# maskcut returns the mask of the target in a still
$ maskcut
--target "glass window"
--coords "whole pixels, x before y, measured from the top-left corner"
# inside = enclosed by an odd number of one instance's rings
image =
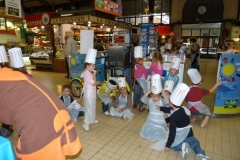
[[[201,32],[201,36],[209,36],[209,29],[202,29]]]
[[[0,18],[0,30],[6,30],[5,22],[5,18]]]
[[[163,13],[162,19],[162,23],[165,24],[169,24],[170,22],[170,18],[169,14],[165,14],[165,16]]]
[[[142,23],[149,23],[148,19],[150,18],[148,17],[142,17]]]
[[[136,18],[136,25],[140,25],[142,22],[142,18]]]
[[[134,17],[135,18],[130,18],[130,22],[132,25],[136,25],[135,22],[136,18]]]

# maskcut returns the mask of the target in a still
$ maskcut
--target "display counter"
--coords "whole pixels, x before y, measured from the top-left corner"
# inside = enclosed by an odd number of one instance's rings
[[[191,66],[191,59],[186,59],[183,63],[182,61],[179,67],[179,73],[178,75],[179,79],[179,83],[185,83],[189,85],[190,83],[190,81],[186,73],[187,73],[187,71]],[[165,71],[166,69],[167,73],[168,75],[169,68],[170,70],[171,62],[164,62],[163,67]],[[147,70],[150,68],[152,62],[149,60],[145,61],[144,60],[143,64]]]
[[[38,57],[29,56],[29,59],[35,63],[36,69],[51,70],[53,70],[53,61],[50,57],[46,56]]]
[[[240,84],[240,55],[238,54],[222,54],[222,56],[220,56],[218,69],[217,76],[217,81],[220,80],[222,81],[222,85],[217,88],[214,107],[214,114],[233,114],[240,113]]]

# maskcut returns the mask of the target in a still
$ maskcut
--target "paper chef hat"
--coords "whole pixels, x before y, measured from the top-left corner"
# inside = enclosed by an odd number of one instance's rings
[[[118,81],[119,83],[118,82],[119,88],[126,87],[126,81],[124,77],[120,77],[119,79],[118,77]]]
[[[183,83],[179,83],[176,87],[172,93],[170,97],[170,101],[175,105],[177,106],[181,106],[184,100],[190,89],[187,85]]]
[[[176,57],[175,56],[172,60],[170,68],[175,68],[173,69],[179,70],[180,62],[181,64],[181,59]]]
[[[193,84],[197,84],[201,82],[202,78],[200,74],[197,69],[192,68],[188,70],[187,73]]]
[[[4,46],[0,46],[0,63],[8,62],[8,59],[5,48]]]
[[[114,77],[110,77],[108,81],[107,85],[110,90],[113,90],[117,88],[118,83],[118,79]]]
[[[171,93],[172,93],[174,86],[174,82],[172,80],[168,80],[165,82],[164,89],[164,90],[169,91]]]
[[[136,46],[134,49],[134,58],[143,58],[142,46]]]
[[[96,49],[89,49],[87,55],[86,54],[86,58],[85,62],[93,64],[95,64],[96,59],[97,51]]]
[[[22,54],[22,52],[21,48],[15,47],[10,49],[9,48],[8,53],[9,53],[13,69],[14,68],[19,68],[24,66],[24,62]]]
[[[159,74],[156,74],[152,76],[151,79],[151,85],[152,93],[155,94],[159,94],[162,90],[161,78]]]

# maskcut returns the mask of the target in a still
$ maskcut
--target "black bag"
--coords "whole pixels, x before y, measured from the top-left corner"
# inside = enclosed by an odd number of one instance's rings
[[[197,58],[199,55],[199,53],[197,53],[194,58],[191,65],[191,68],[194,68],[198,70],[199,72],[200,68],[200,67],[198,63],[197,62]]]
[[[12,125],[10,125],[2,124],[2,127],[0,129],[0,135],[4,137],[8,137],[15,131],[12,129]]]

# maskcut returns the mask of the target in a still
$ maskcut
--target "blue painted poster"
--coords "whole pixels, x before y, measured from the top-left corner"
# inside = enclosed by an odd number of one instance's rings
[[[221,79],[222,83],[222,85],[217,88],[216,99],[215,97],[214,113],[217,114],[233,114],[240,113],[240,55],[235,55],[223,54],[219,60],[219,64],[218,75],[219,79]]]

